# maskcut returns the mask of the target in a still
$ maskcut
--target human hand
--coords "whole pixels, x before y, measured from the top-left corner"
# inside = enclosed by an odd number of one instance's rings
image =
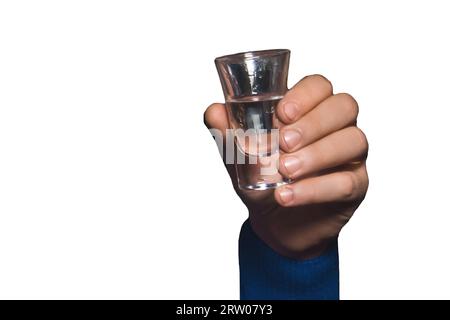
[[[356,125],[358,110],[357,102],[348,94],[333,94],[332,84],[321,75],[313,75],[304,78],[288,91],[277,106],[276,114],[282,124],[280,128],[280,147],[284,152],[280,157],[279,171],[283,176],[294,179],[293,183],[270,190],[263,191],[241,190],[237,187],[236,173],[231,165],[226,165],[236,191],[248,208],[252,227],[256,234],[267,244],[280,254],[294,258],[304,259],[319,255],[338,235],[341,229],[349,220],[364,198],[368,187],[368,177],[366,169],[366,161],[368,145],[365,135]],[[208,107],[204,114],[206,126],[225,132],[228,127],[227,113],[224,104],[215,103]]]

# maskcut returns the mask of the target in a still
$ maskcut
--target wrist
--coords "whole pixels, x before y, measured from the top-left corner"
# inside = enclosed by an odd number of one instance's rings
[[[329,239],[314,243],[309,242],[306,236],[303,237],[302,234],[296,234],[293,236],[288,232],[282,228],[280,229],[267,224],[256,216],[251,214],[249,219],[251,228],[259,239],[278,254],[285,257],[297,260],[307,260],[316,258],[323,254],[330,246],[336,242],[336,238],[329,238]]]

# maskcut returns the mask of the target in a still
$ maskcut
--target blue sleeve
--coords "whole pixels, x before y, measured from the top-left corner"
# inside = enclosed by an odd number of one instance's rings
[[[339,300],[339,269],[337,240],[319,257],[303,261],[290,259],[279,255],[257,237],[247,220],[242,227],[239,240],[240,291],[241,300],[270,300]]]

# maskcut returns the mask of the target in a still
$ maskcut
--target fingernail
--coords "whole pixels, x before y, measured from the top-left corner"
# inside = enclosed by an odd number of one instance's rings
[[[288,203],[292,201],[294,196],[293,192],[290,188],[286,187],[280,190],[279,193],[280,198],[283,203]]]
[[[294,148],[300,143],[301,135],[299,131],[297,130],[292,129],[288,130],[285,130],[283,133],[283,138],[285,143],[289,149],[293,149]]]
[[[299,108],[297,104],[293,102],[288,102],[284,105],[283,109],[285,114],[288,119],[292,121],[296,119],[299,111]]]
[[[288,173],[292,175],[293,174],[297,172],[300,168],[301,164],[300,165],[300,161],[297,157],[289,156],[287,157],[285,157],[282,161],[283,164]]]

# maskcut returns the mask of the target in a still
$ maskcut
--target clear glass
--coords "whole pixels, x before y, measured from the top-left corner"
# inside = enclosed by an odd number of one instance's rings
[[[283,96],[287,90],[287,80],[289,64],[290,51],[286,49],[269,50],[246,52],[219,57],[215,61],[226,102],[229,126],[233,130],[234,156],[234,162],[237,174],[238,184],[241,189],[260,190],[270,189],[291,182],[278,172],[279,148],[279,122],[276,116],[275,111],[278,102]]]

